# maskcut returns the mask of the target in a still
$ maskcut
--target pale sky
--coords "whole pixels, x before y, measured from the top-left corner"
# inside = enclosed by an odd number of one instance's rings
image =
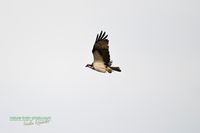
[[[0,132],[41,133],[147,133],[200,133],[200,34],[200,0],[125,0],[121,1],[117,0],[86,0],[82,1],[78,0],[36,0],[32,1],[22,0],[1,0],[0,5],[0,102],[1,107],[0,112]],[[94,60],[91,52],[96,36],[101,30],[106,31],[110,42],[110,52],[113,65],[121,67],[122,73],[117,72],[110,74],[99,73],[84,66]],[[51,116],[51,122],[39,126],[35,125],[26,126],[21,122],[13,122],[8,119],[12,116]]]

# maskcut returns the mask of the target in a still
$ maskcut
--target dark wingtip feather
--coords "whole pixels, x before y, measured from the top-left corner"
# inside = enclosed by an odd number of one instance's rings
[[[105,37],[106,32],[103,32],[103,33],[100,39],[103,39],[104,35]]]
[[[99,37],[99,34],[97,34],[96,39],[95,43],[98,39]]]
[[[101,31],[99,36],[99,40],[101,38],[103,31]]]
[[[95,43],[96,42],[100,40],[107,40],[108,35],[105,34],[107,33],[101,30],[102,31],[98,34],[97,34]]]
[[[103,39],[103,40],[107,38],[109,36],[107,35],[101,39]]]

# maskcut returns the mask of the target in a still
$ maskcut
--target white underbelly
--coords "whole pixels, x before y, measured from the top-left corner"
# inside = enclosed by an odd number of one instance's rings
[[[105,73],[106,71],[106,65],[105,67],[104,63],[99,62],[95,62],[94,64],[93,62],[93,66],[96,71]]]

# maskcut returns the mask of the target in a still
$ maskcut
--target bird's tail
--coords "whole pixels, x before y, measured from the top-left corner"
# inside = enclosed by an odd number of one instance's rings
[[[121,71],[120,67],[109,67],[113,70],[116,71],[121,72]]]

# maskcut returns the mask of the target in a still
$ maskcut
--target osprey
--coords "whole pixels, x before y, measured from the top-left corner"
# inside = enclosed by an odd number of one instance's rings
[[[93,63],[91,64],[87,64],[86,67],[88,67],[99,72],[106,73],[106,72],[111,73],[112,73],[113,69],[115,71],[121,72],[120,68],[118,67],[112,67],[111,64],[112,66],[112,61],[110,59],[109,48],[108,44],[109,42],[108,38],[107,40],[108,35],[106,35],[106,32],[101,31],[100,34],[97,34],[94,46],[93,47],[92,51],[94,59]]]

